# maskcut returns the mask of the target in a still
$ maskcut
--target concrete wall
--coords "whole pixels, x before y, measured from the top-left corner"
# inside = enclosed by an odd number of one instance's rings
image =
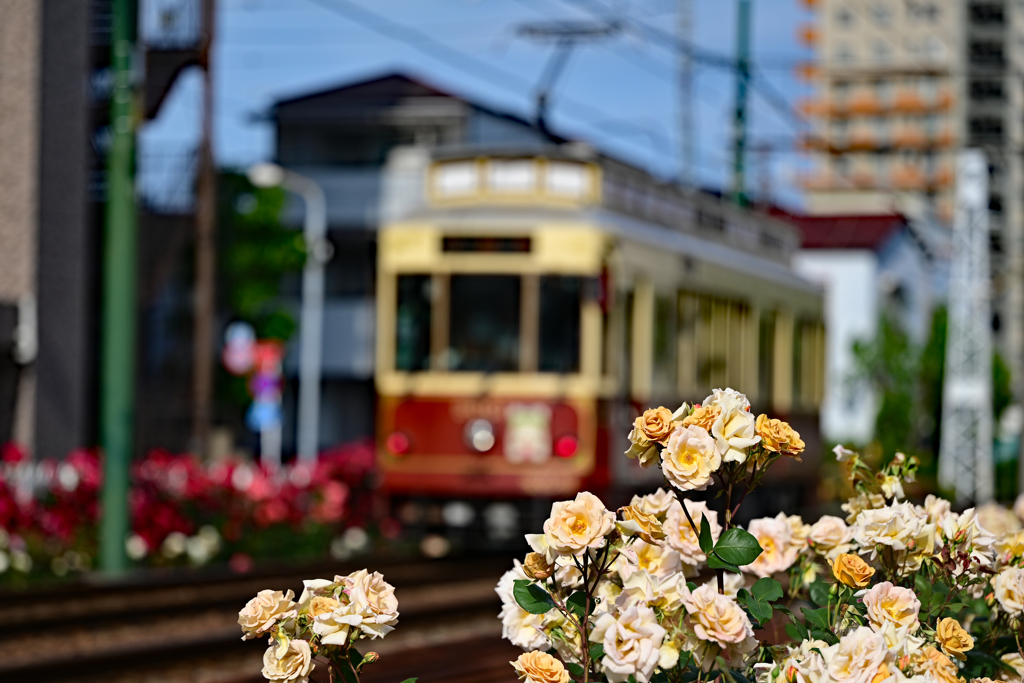
[[[37,199],[40,20],[42,2],[38,0],[0,0],[0,142],[0,282],[0,305],[12,312],[17,304],[29,304],[36,296]],[[8,437],[31,448],[32,442],[34,376],[32,368],[19,367],[11,353],[11,339],[2,339],[0,345],[5,352],[0,360],[0,375],[4,375],[4,396],[0,396],[1,409],[14,415],[0,415],[0,442]]]
[[[793,267],[800,275],[823,286],[825,290],[826,363],[824,400],[821,409],[821,427],[823,435],[827,440],[860,443],[868,442],[872,437],[877,406],[875,397],[866,385],[849,381],[854,369],[853,342],[872,339],[876,333],[879,311],[878,283],[879,265],[877,255],[869,250],[803,250],[794,257]]]

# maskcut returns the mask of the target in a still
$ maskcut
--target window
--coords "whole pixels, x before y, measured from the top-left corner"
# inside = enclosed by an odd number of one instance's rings
[[[851,10],[847,7],[841,5],[836,12],[835,19],[838,26],[843,29],[848,29],[852,27],[854,20],[854,16]]]
[[[573,373],[579,371],[581,298],[582,294],[582,278],[573,276],[544,276],[540,280],[539,366],[540,372]]]
[[[880,27],[888,27],[891,22],[892,16],[891,10],[887,3],[880,0],[871,5],[870,12],[873,21]]]
[[[880,80],[875,83],[875,90],[876,96],[880,103],[887,106],[892,103],[894,90],[892,81],[888,80]]]
[[[835,53],[835,59],[838,64],[844,65],[848,65],[854,62],[855,58],[854,53],[848,44],[841,43],[836,46]]]
[[[890,65],[892,57],[892,50],[890,44],[882,39],[873,43],[873,59],[875,63],[880,66]]]
[[[431,277],[427,275],[400,275],[397,280],[396,347],[395,365],[397,370],[408,371],[420,371],[428,369],[430,356],[431,299]]]
[[[513,372],[519,370],[519,349],[521,284],[519,276],[493,275],[452,275],[450,279],[450,313],[449,344],[447,363],[448,369],[454,371]]]
[[[675,392],[677,383],[676,363],[679,350],[677,324],[677,314],[678,304],[676,291],[669,295],[656,295],[654,303],[653,358],[654,381],[653,386],[657,393],[670,395]]]

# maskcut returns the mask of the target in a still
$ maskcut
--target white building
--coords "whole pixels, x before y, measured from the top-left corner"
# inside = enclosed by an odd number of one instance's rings
[[[893,317],[917,345],[927,340],[936,297],[941,286],[935,261],[915,236],[907,221],[898,215],[848,216],[789,216],[789,220],[803,231],[803,247],[794,258],[793,268],[804,277],[822,285],[825,291],[826,366],[825,393],[821,411],[821,429],[825,440],[866,444],[872,438],[878,405],[871,388],[863,381],[855,380],[854,342],[873,340],[883,312]]]

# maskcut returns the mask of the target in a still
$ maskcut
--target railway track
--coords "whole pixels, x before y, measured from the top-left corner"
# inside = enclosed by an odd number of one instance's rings
[[[240,641],[237,611],[262,588],[302,590],[302,579],[344,574],[367,565],[381,572],[395,586],[401,613],[399,629],[373,647],[383,658],[367,673],[367,683],[398,681],[417,675],[422,683],[434,681],[477,683],[514,681],[508,662],[517,651],[500,640],[499,601],[493,589],[498,577],[510,565],[507,557],[468,560],[338,563],[273,568],[242,575],[221,574],[148,576],[136,581],[66,586],[45,591],[0,594],[0,681],[99,683],[145,682],[245,683],[263,680],[259,673],[265,644],[261,641]]]

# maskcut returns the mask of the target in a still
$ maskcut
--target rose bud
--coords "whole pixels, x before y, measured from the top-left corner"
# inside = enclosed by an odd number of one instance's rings
[[[554,570],[554,565],[548,563],[544,555],[536,552],[530,552],[525,558],[522,567],[524,572],[529,578],[537,580],[543,580],[549,578],[552,574]]]

